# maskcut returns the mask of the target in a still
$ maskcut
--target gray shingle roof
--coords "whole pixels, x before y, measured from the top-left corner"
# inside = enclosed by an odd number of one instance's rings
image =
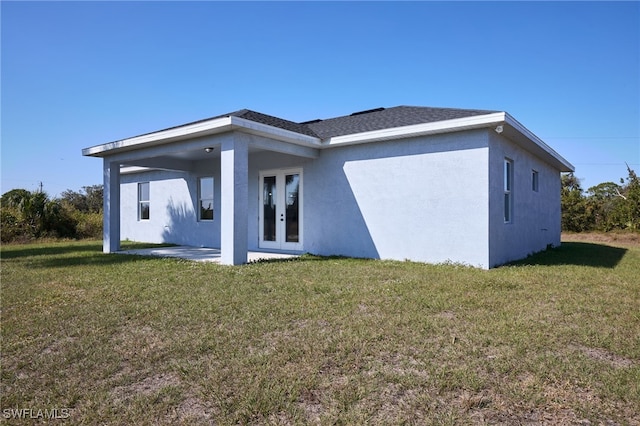
[[[354,113],[349,115],[321,120],[315,120],[299,123],[291,121],[250,110],[244,109],[188,123],[162,130],[168,130],[224,117],[236,117],[322,139],[345,135],[418,124],[428,123],[494,113],[499,111],[468,109],[440,108],[407,106],[398,106],[389,108],[378,108]]]
[[[418,124],[428,123],[493,113],[498,111],[442,108],[403,106],[388,108],[380,108],[344,116],[309,123],[307,126],[321,139],[338,136]]]
[[[276,117],[245,109],[228,114],[223,116],[233,116],[268,125],[310,136],[317,136],[314,132],[304,124],[294,122]]]

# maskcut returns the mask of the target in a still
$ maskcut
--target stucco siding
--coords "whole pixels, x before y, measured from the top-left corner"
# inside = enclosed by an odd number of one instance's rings
[[[452,261],[484,267],[488,266],[488,206],[487,199],[488,177],[488,151],[485,131],[471,131],[457,133],[325,150],[306,170],[305,206],[306,240],[305,250],[320,254],[333,254],[373,258],[438,262]]]
[[[560,171],[496,133],[489,131],[490,149],[490,169],[489,173],[490,189],[490,266],[494,266],[522,258],[545,249],[549,245],[557,247],[560,243],[561,220],[560,205]],[[506,157],[513,162],[513,215],[511,223],[504,223],[504,161]],[[535,169],[538,173],[538,191],[532,189],[532,173]]]
[[[208,165],[190,172],[154,171],[131,174],[124,174],[121,178],[121,239],[157,243],[171,243],[207,247],[220,247],[219,199],[220,185],[219,173],[214,170],[215,166]],[[210,176],[214,174],[214,221],[198,221],[197,215],[198,197],[197,180],[199,176]],[[149,182],[150,198],[150,220],[138,220],[138,182]]]
[[[317,159],[254,148],[248,150],[247,249],[259,250],[260,171],[298,169],[302,171],[303,251],[317,254],[420,261],[435,263],[449,261],[487,268],[507,262],[560,243],[560,172],[492,130],[480,129],[400,140],[334,147],[320,150]],[[192,161],[186,171],[159,170],[121,175],[120,239],[220,248],[221,243],[220,206],[221,183],[220,156],[215,154],[206,160]],[[197,221],[199,176],[214,176],[214,221]],[[513,216],[511,223],[504,223],[503,209],[504,185],[503,166],[505,157],[514,163]],[[138,220],[138,182],[150,182],[150,220]],[[538,191],[532,191],[531,176],[533,170],[538,171]],[[264,146],[268,141],[251,136],[246,143],[258,141]]]

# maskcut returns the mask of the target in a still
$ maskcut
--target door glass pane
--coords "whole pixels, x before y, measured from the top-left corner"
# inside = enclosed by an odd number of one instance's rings
[[[200,220],[214,220],[213,204],[214,181],[213,177],[200,177],[199,180],[200,214]]]
[[[263,182],[263,241],[276,241],[276,184],[276,176],[265,176]]]
[[[148,201],[149,199],[149,182],[143,182],[139,183],[139,201]]]
[[[290,175],[286,175],[285,183],[286,207],[286,242],[299,242],[299,204],[298,200],[299,186],[299,174],[294,174]]]
[[[207,220],[212,220],[214,219],[213,210],[213,200],[211,199],[204,199],[200,200],[200,219],[204,221]]]
[[[147,220],[150,218],[149,213],[150,201],[149,186],[149,182],[142,182],[138,184],[138,191],[139,213],[139,220]]]
[[[149,202],[141,202],[140,205],[140,219],[143,220],[147,220],[150,218],[149,211]]]

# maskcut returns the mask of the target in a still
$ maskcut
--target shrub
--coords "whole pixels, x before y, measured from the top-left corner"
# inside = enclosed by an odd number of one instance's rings
[[[103,217],[102,213],[86,212],[77,212],[75,216],[76,224],[76,238],[102,238],[103,234]]]

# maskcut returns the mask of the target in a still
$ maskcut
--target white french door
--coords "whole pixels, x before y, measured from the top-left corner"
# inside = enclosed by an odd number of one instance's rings
[[[289,169],[285,170],[265,171],[260,173],[259,236],[259,247],[269,249],[292,250],[303,250],[302,235],[302,169]]]

